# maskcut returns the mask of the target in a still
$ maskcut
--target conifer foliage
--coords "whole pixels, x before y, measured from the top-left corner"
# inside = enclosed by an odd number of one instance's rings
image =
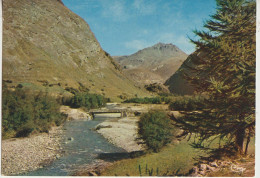
[[[196,144],[202,145],[205,140],[217,139],[225,140],[225,144],[233,145],[235,151],[240,154],[247,153],[248,143],[250,142],[250,138],[254,136],[255,124],[255,75],[256,43],[255,39],[256,23],[256,2],[251,0],[217,0],[217,11],[205,24],[206,31],[194,31],[200,40],[190,40],[196,45],[197,49],[193,55],[194,65],[190,67],[190,72],[185,74],[186,79],[195,87],[197,92],[203,93],[207,96],[205,100],[205,106],[201,109],[191,112],[184,112],[185,116],[181,118],[177,118],[171,117],[176,121],[176,125],[185,130],[185,133],[194,133],[198,136],[199,140]],[[246,140],[246,145],[243,144]]]

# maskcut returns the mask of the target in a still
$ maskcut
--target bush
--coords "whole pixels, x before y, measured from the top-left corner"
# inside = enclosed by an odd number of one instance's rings
[[[171,122],[171,121],[166,114],[167,113],[156,111],[150,111],[150,112],[142,114],[139,122],[138,123],[138,133],[140,137],[140,139],[143,139],[146,144],[148,148],[149,149],[155,151],[153,152],[158,152],[163,146],[171,142],[171,140],[173,136],[173,128]]]
[[[106,103],[108,100],[101,95],[95,94],[91,94],[87,92],[76,92],[74,96],[70,98],[64,98],[62,99],[63,103],[64,104],[74,108],[78,108],[82,107],[88,109],[88,110],[94,108],[99,108],[106,105]]]
[[[143,98],[132,98],[124,101],[124,103],[133,103],[148,104],[160,104],[162,103],[161,98],[162,97],[156,97],[150,98],[147,97]]]
[[[205,100],[204,97],[198,96],[179,96],[181,97],[176,97],[170,102],[169,107],[170,110],[187,111],[192,111],[196,110],[201,109],[203,108],[205,104]]]
[[[168,104],[172,101],[175,96],[174,96],[171,94],[158,94],[161,96],[152,97],[150,98],[146,97],[142,98],[138,98],[138,97],[125,100],[124,103],[131,103],[148,104],[164,104],[162,103]]]
[[[18,137],[26,137],[30,135],[35,129],[35,124],[31,122],[29,122],[24,124],[19,128],[17,129],[16,134],[15,136]]]
[[[51,126],[57,123],[61,124],[66,118],[60,114],[59,110],[60,106],[54,98],[52,98],[46,93],[41,92],[36,95],[29,94],[25,92],[22,88],[16,88],[15,91],[10,91],[5,87],[3,88],[2,107],[2,132],[3,138],[9,138],[14,136],[19,137],[29,136],[28,135],[33,132],[48,132]]]

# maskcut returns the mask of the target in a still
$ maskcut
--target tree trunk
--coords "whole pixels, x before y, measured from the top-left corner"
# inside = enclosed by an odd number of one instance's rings
[[[236,136],[235,140],[236,138],[235,142],[238,153],[242,155],[243,153],[243,145],[244,141],[245,131],[244,129],[238,129],[236,133]]]
[[[248,150],[248,146],[250,142],[250,135],[248,135],[247,140],[245,151],[245,155],[247,155]]]
[[[247,141],[245,151],[245,155],[247,155],[248,151],[248,147],[251,140],[252,133],[252,129],[253,128],[249,127],[247,135]]]

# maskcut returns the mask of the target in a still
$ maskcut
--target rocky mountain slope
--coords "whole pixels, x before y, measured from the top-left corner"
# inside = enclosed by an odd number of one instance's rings
[[[169,89],[171,93],[179,95],[190,95],[194,93],[195,92],[195,88],[185,79],[184,74],[186,74],[190,76],[199,75],[203,76],[204,77],[208,77],[202,73],[200,74],[197,72],[191,70],[192,67],[197,63],[196,61],[203,57],[207,57],[207,55],[206,54],[198,53],[196,50],[195,52],[188,56],[188,57],[183,63],[177,71],[168,79],[166,81],[164,84]]]
[[[124,72],[131,78],[140,84],[163,83],[176,71],[187,57],[187,55],[176,46],[171,44],[159,43],[151,47],[146,48],[128,56],[115,56],[114,58],[122,67]]]
[[[84,86],[92,92],[102,94],[108,97],[117,98],[118,95],[123,94],[129,96],[137,95],[143,96],[148,94],[139,88],[134,86],[134,83],[123,75],[118,65],[107,53],[103,51],[87,23],[81,18],[66,8],[60,0],[3,0],[3,80],[8,83],[9,87],[14,87],[18,84],[34,87],[48,86],[51,91],[63,93],[65,88],[71,87],[76,88]]]

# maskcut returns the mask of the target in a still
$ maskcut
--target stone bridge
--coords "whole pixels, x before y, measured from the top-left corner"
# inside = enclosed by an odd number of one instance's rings
[[[116,113],[120,113],[120,115],[121,113],[120,118],[127,117],[128,114],[126,113],[130,112],[126,109],[111,109],[103,110],[99,109],[101,110],[95,109],[93,109],[88,112],[91,114],[94,120],[95,116],[95,115],[102,114],[108,114],[112,113],[110,114]]]

